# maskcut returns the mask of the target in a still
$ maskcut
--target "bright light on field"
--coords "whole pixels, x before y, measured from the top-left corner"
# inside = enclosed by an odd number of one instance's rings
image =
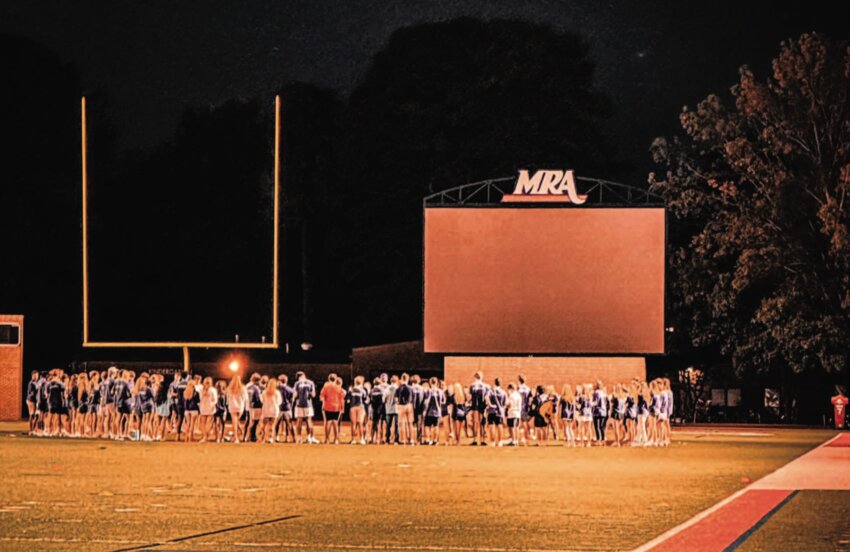
[[[230,362],[229,367],[230,371],[236,373],[239,369],[239,362],[235,360],[234,360]]]

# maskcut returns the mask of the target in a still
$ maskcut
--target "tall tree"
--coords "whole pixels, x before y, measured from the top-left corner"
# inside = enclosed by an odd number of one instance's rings
[[[672,257],[672,311],[679,331],[693,347],[711,348],[731,358],[739,374],[772,372],[776,374],[847,372],[850,331],[850,89],[850,50],[846,42],[834,42],[816,33],[783,43],[770,77],[760,81],[748,67],[741,68],[739,81],[731,89],[731,98],[710,95],[693,109],[685,108],[680,119],[684,135],[672,139],[656,138],[651,149],[654,160],[665,168],[661,175],[650,174],[651,186],[664,194],[676,219]]]
[[[600,128],[608,112],[608,101],[593,86],[594,65],[588,57],[588,47],[578,36],[535,24],[516,21],[462,19],[398,29],[374,59],[371,67],[350,98],[345,174],[351,185],[343,198],[347,205],[345,232],[340,238],[350,244],[349,283],[351,287],[357,342],[414,339],[421,336],[422,266],[422,198],[429,193],[483,179],[513,175],[518,168],[569,167],[584,175],[615,176],[618,166]]]

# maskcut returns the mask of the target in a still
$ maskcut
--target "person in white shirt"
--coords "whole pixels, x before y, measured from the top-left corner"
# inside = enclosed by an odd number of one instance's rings
[[[507,387],[508,396],[507,405],[507,420],[509,435],[508,445],[513,446],[518,445],[519,440],[518,436],[523,407],[523,397],[512,382]]]
[[[216,409],[216,404],[218,400],[218,394],[215,388],[211,377],[206,377],[203,381],[202,385],[199,391],[199,403],[200,419],[202,434],[201,442],[205,442],[212,428],[213,419]]]
[[[275,424],[280,414],[280,407],[282,402],[282,398],[280,393],[277,389],[278,380],[273,378],[269,380],[265,389],[261,394],[262,408],[261,418],[262,422],[262,437],[258,436],[258,440],[262,439],[270,444],[274,443],[275,437]]]
[[[228,408],[231,418],[233,437],[233,442],[239,443],[242,432],[241,423],[241,419],[244,413],[248,403],[248,395],[246,387],[243,383],[239,374],[233,376],[226,393]]]

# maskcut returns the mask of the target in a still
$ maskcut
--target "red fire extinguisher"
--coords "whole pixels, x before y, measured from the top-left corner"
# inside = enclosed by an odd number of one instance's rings
[[[832,397],[831,402],[834,408],[834,421],[836,429],[843,429],[845,425],[845,417],[846,407],[849,399],[839,392],[837,396]]]

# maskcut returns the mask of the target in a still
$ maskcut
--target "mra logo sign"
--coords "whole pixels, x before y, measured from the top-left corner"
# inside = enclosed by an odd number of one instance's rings
[[[502,202],[542,202],[546,201],[569,202],[579,205],[585,203],[587,196],[577,192],[573,171],[549,170],[540,170],[529,176],[529,171],[520,169],[513,194],[504,194]]]

